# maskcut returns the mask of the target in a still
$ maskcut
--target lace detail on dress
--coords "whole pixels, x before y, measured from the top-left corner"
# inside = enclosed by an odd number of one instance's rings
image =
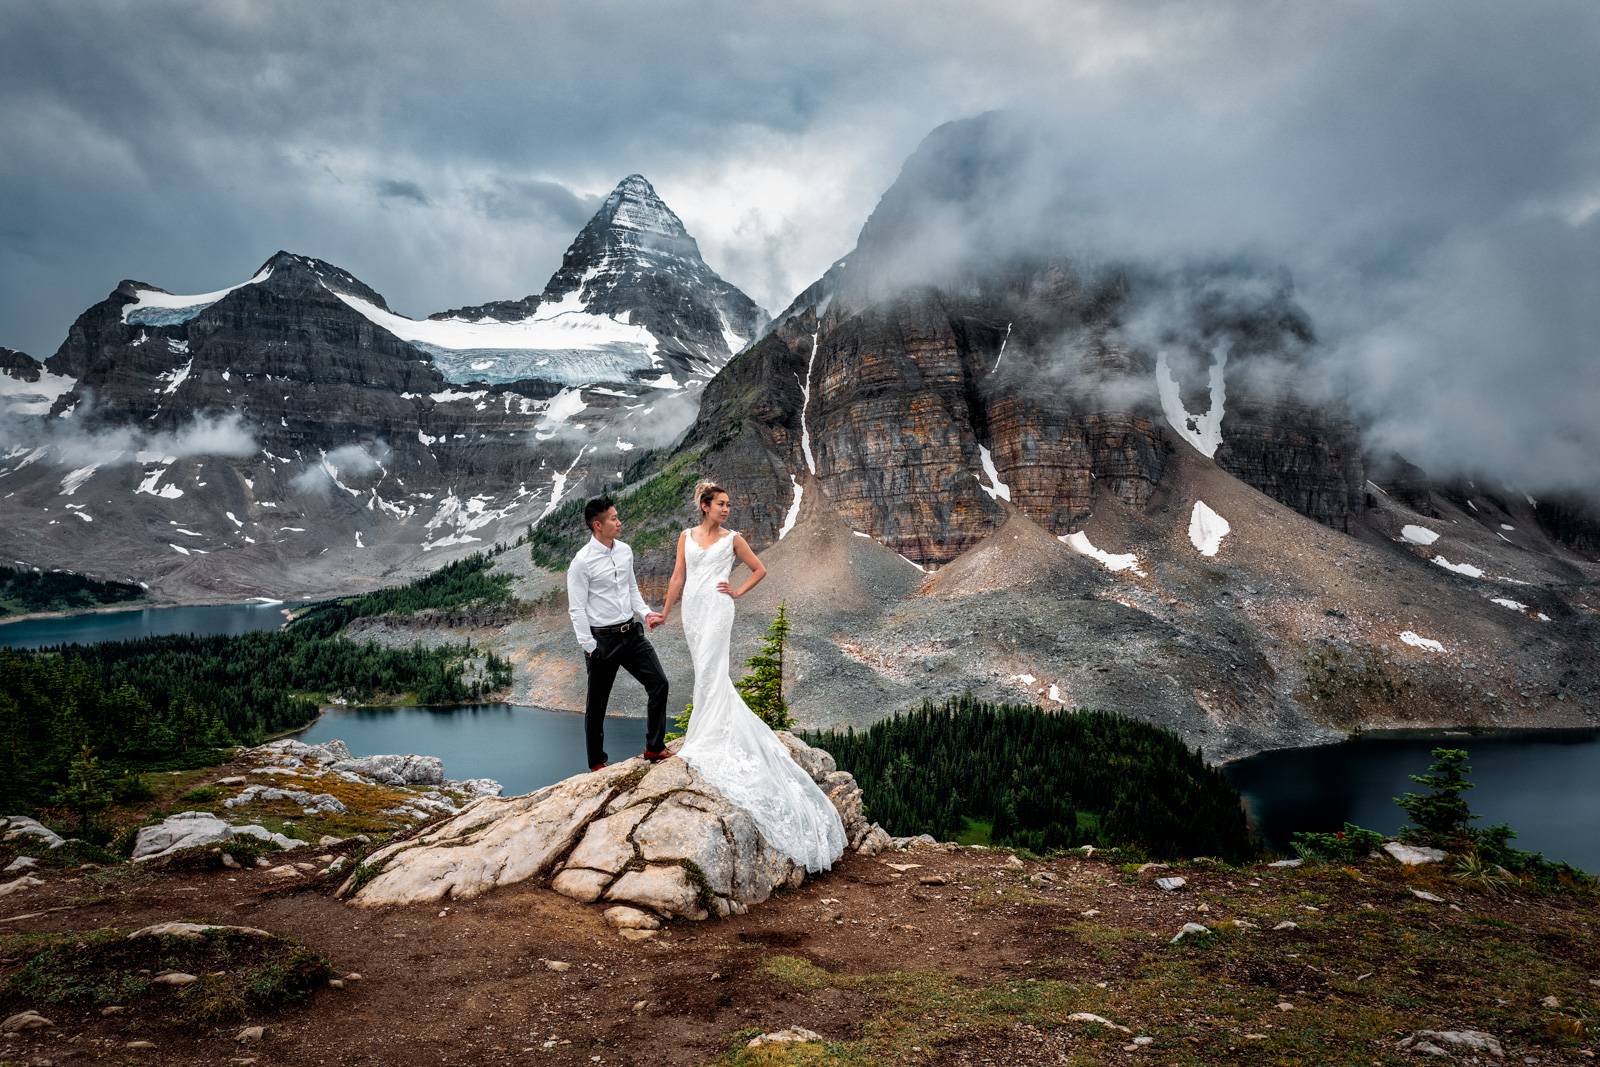
[[[728,580],[734,562],[732,530],[709,548],[702,548],[686,530],[683,625],[694,666],[694,711],[679,755],[732,802],[749,813],[769,843],[811,872],[827,869],[844,852],[844,828],[835,807],[770,728],[748,708],[733,685],[729,673],[729,648],[734,611],[734,598],[716,590],[717,583]]]

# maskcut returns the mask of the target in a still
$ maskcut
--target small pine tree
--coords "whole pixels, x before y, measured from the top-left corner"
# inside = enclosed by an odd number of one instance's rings
[[[112,803],[110,780],[90,748],[86,745],[81,748],[69,767],[67,783],[53,798],[53,802],[69,808],[77,815],[79,833],[88,833],[97,827],[100,814]]]
[[[1403,837],[1423,844],[1449,848],[1458,847],[1472,836],[1468,823],[1476,818],[1462,794],[1475,786],[1466,779],[1471,769],[1466,750],[1437,748],[1431,751],[1434,761],[1425,774],[1408,776],[1413,781],[1430,789],[1428,794],[1407,793],[1394,799],[1414,824],[1400,831]]]
[[[777,614],[768,628],[760,651],[746,662],[750,672],[735,685],[750,709],[774,730],[792,729],[794,722],[783,694],[785,642],[792,628],[786,613],[786,604],[780,603]]]
[[[684,736],[687,731],[693,710],[692,702],[686,704],[680,714],[674,718],[672,725],[665,734],[666,741],[670,742]]]

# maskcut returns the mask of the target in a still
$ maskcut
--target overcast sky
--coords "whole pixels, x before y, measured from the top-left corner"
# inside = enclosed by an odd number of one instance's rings
[[[685,221],[711,266],[774,312],[844,252],[906,155],[939,122],[1006,107],[1035,118],[1055,147],[1040,180],[1066,184],[1097,214],[1074,239],[1100,254],[1176,258],[1251,251],[1286,263],[1331,355],[1362,380],[1360,405],[1384,440],[1431,464],[1497,457],[1500,474],[1535,481],[1541,469],[1580,484],[1600,445],[1600,77],[1600,6],[1589,2],[1238,3],[877,2],[317,4],[116,2],[0,3],[0,343],[48,357],[78,313],[128,276],[187,293],[242,281],[277,248],[319,256],[352,271],[408,315],[538,291],[594,205],[625,174],[642,172]]]

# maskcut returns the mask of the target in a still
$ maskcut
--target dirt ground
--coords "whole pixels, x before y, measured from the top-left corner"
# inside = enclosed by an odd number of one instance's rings
[[[54,1027],[0,1039],[0,1062],[312,1065],[834,1063],[1008,1064],[1103,1063],[1397,1063],[1426,1061],[1397,1045],[1412,1029],[1485,1030],[1503,1042],[1509,1063],[1593,1062],[1600,1010],[1600,912],[1593,897],[1478,893],[1438,869],[1404,870],[1385,858],[1350,867],[1230,868],[1205,862],[1148,870],[1075,856],[1014,861],[1008,851],[955,848],[847,856],[832,870],[726,921],[673,923],[653,941],[625,942],[602,921],[601,912],[530,883],[450,905],[362,911],[333,899],[334,878],[303,878],[286,887],[265,869],[170,872],[129,865],[36,872],[46,883],[0,899],[0,982],[15,976],[45,935],[182,920],[258,927],[296,939],[326,956],[346,982],[269,1015],[199,1032],[167,1026],[151,993],[118,1015],[0,995],[0,1015],[37,1009]],[[746,1049],[751,1036],[795,1025],[816,1032],[824,1041]],[[245,1023],[265,1024],[265,1038],[247,1046],[234,1040]],[[1182,924],[1197,920],[1214,932],[1169,943]],[[1177,873],[1188,883],[1166,892],[1153,879]],[[1129,1030],[1068,1017],[1086,1011]],[[1418,899],[1414,888],[1430,888],[1443,902]]]

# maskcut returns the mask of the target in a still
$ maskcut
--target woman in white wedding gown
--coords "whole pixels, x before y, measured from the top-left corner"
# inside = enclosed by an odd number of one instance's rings
[[[735,599],[745,594],[765,576],[765,569],[740,534],[723,528],[730,509],[729,494],[712,483],[701,483],[695,490],[703,521],[680,534],[676,563],[662,615],[669,616],[681,593],[684,629],[694,668],[693,713],[678,756],[754,819],[766,841],[812,873],[831,867],[845,849],[844,828],[836,809],[806,771],[795,762],[778,736],[745,704],[729,676],[729,651]],[[728,582],[736,558],[751,568],[751,577],[736,591]]]

